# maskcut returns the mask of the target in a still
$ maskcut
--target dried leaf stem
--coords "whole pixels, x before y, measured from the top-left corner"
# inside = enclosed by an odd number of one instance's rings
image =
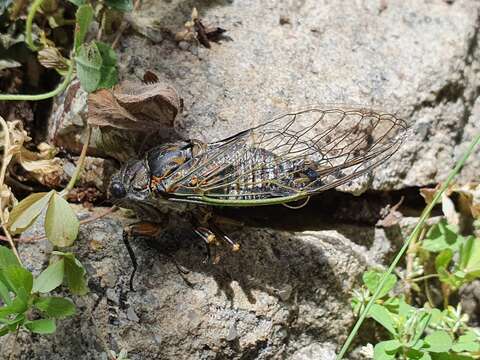
[[[0,186],[4,185],[5,176],[9,160],[7,161],[9,149],[10,149],[10,135],[8,127],[6,121],[0,115],[0,122],[3,129],[4,135],[4,151],[2,163],[0,170]],[[14,243],[12,238],[6,226],[6,222],[4,216],[3,206],[2,201],[4,200],[0,196],[0,216],[1,226],[4,232],[6,238],[13,252],[21,264],[21,260]]]

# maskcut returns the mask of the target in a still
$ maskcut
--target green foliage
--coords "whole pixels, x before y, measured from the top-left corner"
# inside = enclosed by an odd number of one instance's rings
[[[13,208],[7,226],[12,233],[18,234],[24,231],[33,224],[44,210],[46,210],[45,223],[44,221],[45,232],[48,239],[54,246],[63,247],[71,246],[78,234],[79,222],[75,214],[69,204],[55,191],[53,190],[47,193],[35,193],[22,200],[18,205]]]
[[[368,315],[388,331],[390,339],[377,343],[374,348],[374,359],[453,359],[460,355],[464,359],[474,359],[474,355],[480,350],[480,335],[468,327],[466,317],[462,315],[460,310],[450,307],[443,311],[433,308],[426,307],[418,308],[406,303],[403,295],[394,296],[390,294],[397,279],[389,280],[390,286],[388,291],[382,291],[382,295],[371,308]],[[365,273],[363,279],[364,285],[363,292],[357,290],[352,301],[353,307],[359,309],[359,302],[364,304],[375,289],[372,285],[379,280],[370,281],[373,279],[378,279],[382,274],[372,271]],[[396,308],[388,305],[389,304],[397,304]]]
[[[104,0],[104,3],[109,7],[116,10],[123,12],[128,12],[133,10],[133,4],[132,0]]]
[[[16,234],[21,233],[31,226],[41,213],[47,206],[51,197],[54,193],[54,190],[47,193],[35,193],[28,196],[12,209],[9,220],[8,227],[11,233]]]
[[[62,318],[75,315],[75,307],[73,303],[69,300],[61,297],[43,297],[36,300],[33,305],[43,313],[50,317],[57,318]]]
[[[94,12],[92,7],[89,5],[79,5],[76,14],[76,22],[74,38],[74,44],[73,48],[75,53],[77,53],[80,46],[84,43],[87,32],[90,25],[93,19]]]
[[[72,245],[78,234],[79,226],[79,222],[75,214],[69,205],[68,202],[56,193],[54,193],[50,200],[45,219],[45,230],[48,240],[53,244],[59,247],[66,247]]]
[[[55,262],[51,264],[35,279],[33,284],[33,288],[35,292],[43,293],[47,293],[51,291],[59,286],[63,283],[64,273],[64,261],[60,260]]]
[[[100,33],[106,33],[111,27],[112,18],[122,19],[123,13],[133,10],[133,0],[104,0],[97,3],[94,10],[87,0],[68,0],[78,7],[74,19],[64,17],[68,14],[61,6],[52,6],[48,0],[35,0],[29,9],[25,26],[25,42],[33,51],[48,50],[50,51],[38,54],[38,59],[44,66],[55,68],[60,74],[65,76],[64,81],[55,89],[47,93],[35,95],[17,94],[0,94],[0,100],[20,100],[33,101],[46,99],[58,95],[67,88],[75,71],[84,89],[89,92],[104,88],[110,88],[118,82],[116,55],[111,46],[105,43],[93,41],[87,44],[85,43],[90,25],[94,18],[101,26]],[[42,22],[41,26],[48,26],[52,29],[67,24],[75,23],[74,41],[70,59],[65,59],[49,38],[33,34],[37,10],[42,10],[43,14],[47,18],[47,22]],[[1,10],[12,4],[10,0],[0,6]],[[51,33],[41,28],[42,34]]]
[[[443,219],[431,228],[428,232],[426,238],[422,243],[422,248],[430,252],[439,252],[446,249],[450,249],[453,251],[457,251],[461,245],[464,240],[462,236],[458,234],[458,227],[454,225],[448,225],[446,221],[447,220]]]
[[[100,42],[94,41],[87,44],[83,44],[79,49],[78,54],[75,58],[77,66],[77,73],[82,87],[89,93],[101,88],[110,88],[118,82],[118,78],[116,66],[116,55],[112,48],[107,44]]]
[[[42,294],[52,291],[60,286],[63,278],[67,277],[64,270],[67,266],[63,264],[68,256],[69,262],[74,261],[78,267],[82,265],[70,254],[65,254],[62,259],[49,266],[36,278],[27,270],[21,266],[13,253],[7,248],[0,245],[0,304],[4,304],[0,308],[0,337],[14,331],[22,327],[32,332],[42,334],[51,334],[56,330],[55,320],[75,315],[75,306],[71,300],[56,296],[46,296]],[[79,287],[78,281],[84,283],[85,279],[81,281],[77,277],[75,286]]]
[[[70,2],[79,7],[87,3],[87,0],[67,0]]]
[[[75,258],[74,254],[70,253],[65,253],[56,251],[52,253],[63,258],[64,264],[64,268],[65,280],[70,290],[74,294],[81,295],[85,295],[88,291],[86,279],[86,272],[83,266],[78,259]]]

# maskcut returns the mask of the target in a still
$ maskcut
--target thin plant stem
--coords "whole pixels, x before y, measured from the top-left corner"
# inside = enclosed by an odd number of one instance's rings
[[[28,12],[26,23],[26,42],[30,49],[34,51],[38,51],[40,49],[33,43],[32,34],[32,29],[33,21],[37,11],[44,1],[45,0],[35,0],[32,4]]]
[[[434,278],[438,278],[440,276],[437,274],[428,274],[423,276],[411,279],[409,280],[412,282],[416,282],[428,279]]]
[[[424,239],[426,231],[425,225],[417,238],[412,239],[407,250],[406,257],[406,274],[405,289],[404,291],[407,303],[410,304],[412,299],[412,289],[411,282],[417,281],[410,278],[413,271],[414,263],[418,250],[419,243]]]
[[[116,34],[111,46],[113,50],[116,47],[119,41],[121,36],[128,26],[126,21],[124,20],[123,20]],[[140,7],[141,1],[142,0],[135,0],[133,7],[133,11],[136,11]]]
[[[69,67],[62,83],[55,89],[49,92],[41,94],[31,94],[33,95],[25,94],[0,94],[0,101],[35,101],[44,100],[55,96],[59,94],[65,90],[72,79],[73,75],[74,65],[73,57],[69,63]]]
[[[424,279],[424,283],[425,293],[430,306],[433,308],[434,306],[435,308],[435,304],[431,295],[428,282],[428,279]]]
[[[387,271],[383,276],[376,289],[373,295],[350,332],[338,355],[337,355],[336,360],[341,360],[345,355],[349,347],[353,341],[360,327],[367,316],[372,306],[377,299],[380,292],[383,288],[387,280],[387,276],[392,273],[413,240],[418,236],[435,205],[454,178],[460,171],[468,158],[473,152],[475,148],[480,141],[480,134],[478,134],[471,143],[465,153],[457,163],[454,169],[451,171],[446,180],[441,187],[436,193],[432,201],[425,208],[417,224],[390,265]]]
[[[63,196],[67,195],[69,191],[70,191],[74,188],[75,184],[84,168],[85,160],[90,140],[92,131],[91,127],[87,124],[86,133],[86,138],[84,143],[82,149],[77,165],[75,171],[66,187],[62,192]]]
[[[4,185],[5,176],[7,168],[9,162],[8,157],[8,153],[10,150],[10,135],[8,127],[6,121],[0,115],[0,122],[4,132],[4,151],[1,168],[0,169],[0,186]],[[6,227],[2,202],[2,198],[0,196],[0,215],[1,227],[13,252],[21,264],[21,260],[14,243],[12,238],[7,228]]]

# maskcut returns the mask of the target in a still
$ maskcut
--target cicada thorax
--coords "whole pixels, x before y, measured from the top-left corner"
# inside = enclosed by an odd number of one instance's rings
[[[191,140],[187,142],[182,142],[165,144],[154,148],[149,151],[146,156],[146,160],[149,168],[151,178],[150,187],[153,192],[169,193],[175,190],[171,187],[166,180],[175,175],[182,175],[175,173],[183,166],[182,174],[185,170],[185,165],[196,156],[198,156],[207,145],[199,141]]]

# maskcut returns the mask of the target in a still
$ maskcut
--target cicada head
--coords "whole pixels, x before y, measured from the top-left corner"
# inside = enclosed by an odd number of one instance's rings
[[[112,177],[109,187],[109,194],[113,201],[129,208],[128,203],[132,201],[136,202],[140,201],[144,201],[148,199],[150,195],[150,174],[146,162],[143,160],[137,160],[133,161],[130,161],[123,165],[119,172]]]

